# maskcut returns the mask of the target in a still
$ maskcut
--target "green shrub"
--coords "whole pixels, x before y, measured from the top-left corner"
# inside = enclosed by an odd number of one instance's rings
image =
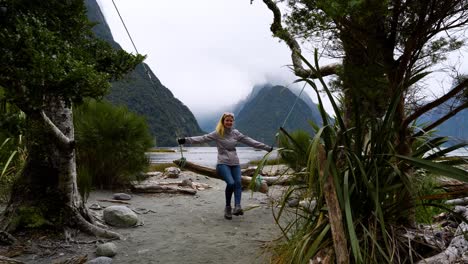
[[[402,94],[397,92],[390,98],[388,107],[382,117],[361,119],[359,104],[350,104],[356,108],[350,109],[354,116],[347,117],[321,76],[317,76],[321,85],[334,109],[334,120],[330,119],[324,109],[317,84],[310,78],[303,79],[316,91],[323,127],[314,126],[316,131],[314,135],[296,137],[283,130],[285,140],[280,151],[282,158],[292,166],[305,167],[305,185],[292,185],[283,193],[274,217],[284,236],[285,240],[278,240],[276,263],[310,263],[312,258],[325,255],[329,257],[338,246],[349,252],[349,263],[412,263],[420,258],[420,253],[416,249],[422,244],[414,239],[410,244],[404,233],[404,228],[414,225],[417,214],[415,209],[427,210],[428,215],[420,215],[424,221],[437,205],[419,201],[418,195],[434,193],[434,182],[430,175],[444,176],[467,182],[468,176],[467,172],[456,168],[463,159],[442,159],[447,153],[466,146],[466,142],[442,148],[445,138],[437,138],[412,136],[412,152],[400,154],[396,147],[399,139],[400,124],[395,116]],[[288,200],[295,197],[315,200],[315,206],[309,210],[288,207]],[[319,73],[317,53],[315,53],[315,68],[304,60],[313,71]],[[411,77],[415,80],[422,77],[424,72]],[[336,234],[343,236],[343,239],[337,239]]]
[[[11,188],[18,172],[22,167],[24,163],[26,156],[25,150],[23,146],[22,138],[20,135],[17,139],[8,137],[6,138],[2,135],[0,135],[0,198],[0,202],[6,202],[8,199],[10,194]]]
[[[18,173],[22,168],[27,156],[27,152],[25,147],[23,133],[22,133],[25,120],[25,114],[18,109],[7,103],[3,100],[0,100],[0,202],[6,202],[9,198],[12,185],[15,180]]]
[[[288,166],[292,168],[296,171],[300,171],[307,166],[308,158],[308,151],[312,142],[311,135],[307,132],[303,130],[296,130],[290,134],[286,134],[287,132],[283,130],[279,135],[279,146],[282,148],[279,152],[281,158]]]
[[[130,181],[137,180],[141,172],[146,170],[149,162],[145,152],[153,146],[153,139],[149,132],[147,124],[144,118],[132,113],[125,107],[116,107],[107,102],[99,102],[91,100],[76,108],[74,112],[75,132],[77,147],[77,170],[83,174],[78,176],[78,181],[82,188],[91,188],[91,186],[101,188],[112,188],[127,185]],[[92,179],[80,179],[81,175],[83,177],[89,177]],[[81,194],[86,193],[84,189]]]

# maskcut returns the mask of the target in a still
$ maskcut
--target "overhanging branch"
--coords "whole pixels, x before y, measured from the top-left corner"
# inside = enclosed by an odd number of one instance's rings
[[[468,102],[465,102],[465,103],[459,106],[452,110],[442,117],[436,121],[429,125],[425,127],[420,131],[417,133],[413,135],[413,137],[417,137],[423,135],[424,132],[429,131],[440,125],[449,119],[454,116],[459,112],[467,108],[468,106]]]
[[[463,90],[463,89],[468,87],[468,79],[466,79],[463,81],[446,94],[438,99],[431,102],[419,108],[404,121],[402,127],[406,127],[412,122],[418,118],[425,113],[442,104]]]
[[[317,73],[309,69],[305,69],[302,64],[302,60],[300,56],[299,56],[302,52],[300,47],[298,43],[290,33],[282,27],[281,20],[281,12],[277,5],[271,0],[262,0],[272,12],[274,17],[270,29],[275,36],[283,40],[287,44],[291,51],[291,55],[293,66],[294,72],[296,76],[304,78],[319,78]],[[332,75],[337,73],[337,69],[341,64],[331,64],[319,68],[320,76],[325,76]]]

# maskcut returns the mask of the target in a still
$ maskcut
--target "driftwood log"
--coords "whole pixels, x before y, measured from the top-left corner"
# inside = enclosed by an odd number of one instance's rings
[[[418,264],[428,264],[451,263],[459,263],[455,261],[458,261],[468,250],[468,241],[466,235],[468,232],[468,223],[462,222],[458,227],[455,233],[455,235],[448,247],[442,252],[436,255],[429,258],[424,259],[418,262]],[[454,211],[462,215],[466,219],[468,219],[468,207],[456,206]]]
[[[217,176],[216,170],[212,168],[206,167],[190,162],[187,161],[183,162],[179,159],[178,160],[174,160],[173,163],[182,168],[200,174],[213,178],[224,180],[218,174]],[[268,186],[266,182],[267,181],[262,180],[261,185],[256,188],[259,192],[263,193],[267,193],[268,191]],[[241,176],[241,179],[243,187],[247,187],[251,184],[252,178],[248,176]]]
[[[262,179],[266,181],[266,182],[269,186],[274,185],[287,185],[291,184],[291,183],[294,178],[294,176],[292,175],[282,175],[280,176],[262,176]]]
[[[445,204],[450,205],[468,205],[468,197],[464,197],[464,198],[455,199],[446,201]]]

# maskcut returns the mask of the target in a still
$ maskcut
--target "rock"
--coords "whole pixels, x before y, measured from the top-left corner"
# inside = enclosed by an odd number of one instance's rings
[[[317,202],[314,200],[308,199],[306,199],[299,202],[299,204],[300,206],[309,212],[311,212],[312,213],[315,207]]]
[[[167,178],[178,178],[181,171],[179,168],[175,167],[169,167],[165,169],[164,176]]]
[[[5,231],[0,231],[0,245],[12,245],[16,243],[18,243],[17,242],[16,238],[12,236],[12,235]]]
[[[115,244],[111,242],[108,242],[97,246],[96,254],[97,256],[112,257],[116,255],[117,253],[117,248]]]
[[[103,214],[103,218],[106,223],[113,226],[120,227],[130,227],[136,225],[138,221],[138,217],[137,214],[127,207],[125,206],[116,205],[114,206],[110,206],[104,209]]]
[[[124,193],[117,193],[113,194],[113,199],[118,200],[131,200],[132,196],[128,194]]]
[[[87,262],[89,264],[108,264],[112,263],[112,259],[108,257],[106,257],[100,256],[102,257],[98,257]]]
[[[299,199],[295,198],[293,198],[289,200],[288,201],[287,203],[289,207],[297,207],[299,204]]]

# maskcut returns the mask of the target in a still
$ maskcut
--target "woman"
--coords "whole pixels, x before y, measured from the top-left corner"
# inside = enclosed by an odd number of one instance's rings
[[[225,112],[220,119],[216,127],[216,130],[208,134],[202,136],[181,138],[177,139],[179,144],[189,143],[190,144],[199,144],[214,141],[216,142],[218,154],[217,157],[217,164],[216,168],[218,175],[222,176],[227,185],[225,191],[226,205],[224,215],[225,219],[232,219],[232,214],[237,215],[243,215],[243,211],[241,207],[241,196],[242,192],[241,179],[241,171],[239,161],[236,150],[236,146],[239,142],[255,148],[262,149],[270,152],[274,148],[263,143],[256,141],[233,128],[234,120],[234,113]],[[235,202],[233,211],[231,205],[232,194],[234,193]]]

